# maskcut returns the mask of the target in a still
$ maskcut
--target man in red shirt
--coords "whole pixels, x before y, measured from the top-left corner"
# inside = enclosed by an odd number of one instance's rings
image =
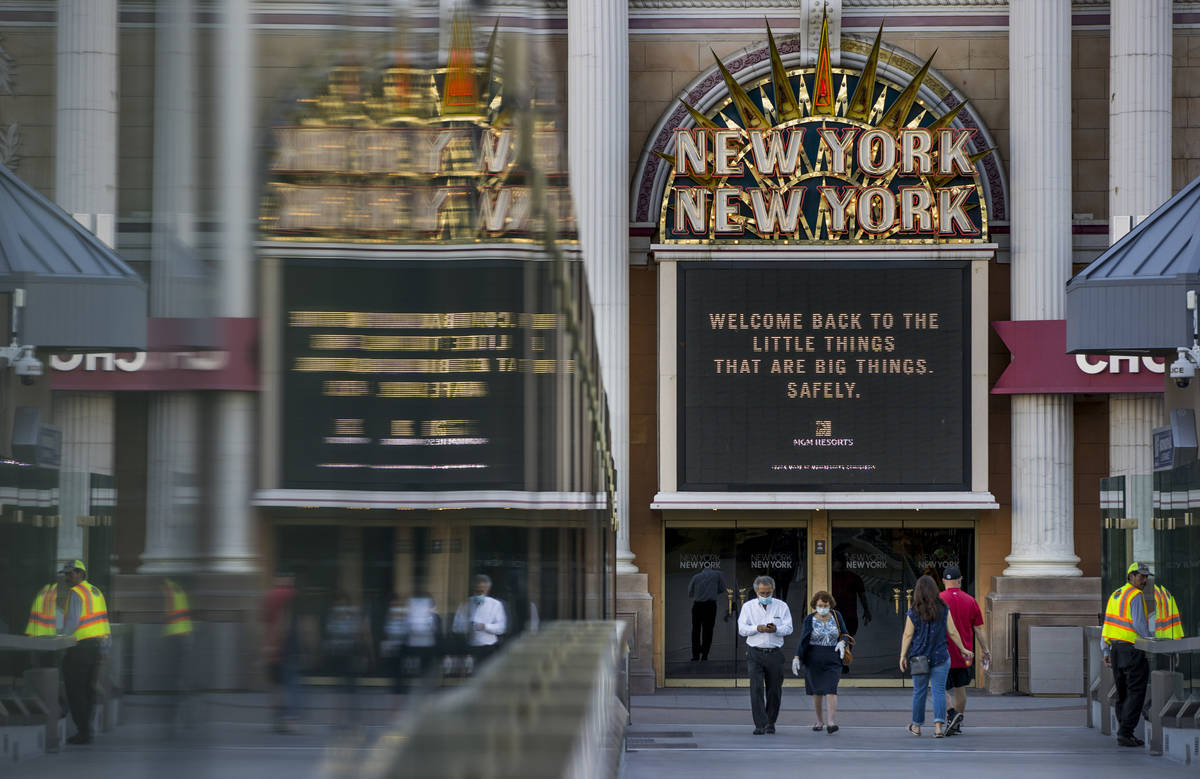
[[[272,701],[275,714],[275,728],[277,732],[284,733],[292,732],[293,723],[296,719],[299,695],[299,644],[295,608],[297,597],[293,575],[284,573],[276,576],[273,586],[264,599],[261,615],[263,630],[263,659],[272,688]]]
[[[984,660],[985,668],[990,664],[990,655],[982,629],[983,621],[980,608],[975,598],[961,590],[962,574],[958,566],[951,565],[944,570],[943,577],[945,588],[940,597],[946,604],[966,650],[973,650],[977,639]],[[966,690],[973,680],[973,670],[952,642],[948,642],[951,664],[946,683],[946,688],[951,697],[952,707],[947,710],[947,736],[960,733],[966,701]]]

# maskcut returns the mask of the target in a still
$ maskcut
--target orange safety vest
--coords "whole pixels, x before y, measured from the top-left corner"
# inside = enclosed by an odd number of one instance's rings
[[[171,580],[166,580],[164,584],[164,593],[166,601],[165,608],[163,632],[165,636],[190,634],[193,629],[187,596],[181,588]]]
[[[1142,592],[1128,583],[1112,593],[1107,603],[1102,633],[1103,640],[1110,642],[1116,640],[1132,644],[1139,637],[1134,628],[1131,609],[1131,601]]]
[[[73,637],[78,641],[109,636],[111,632],[105,599],[99,588],[86,581],[71,589],[81,598],[82,608],[79,622]]]
[[[25,633],[29,636],[54,636],[56,632],[56,606],[57,584],[49,584],[42,588],[34,599]]]
[[[1182,619],[1173,595],[1163,587],[1156,585],[1155,590],[1156,619],[1155,630],[1155,638],[1164,638],[1177,639],[1183,637]]]

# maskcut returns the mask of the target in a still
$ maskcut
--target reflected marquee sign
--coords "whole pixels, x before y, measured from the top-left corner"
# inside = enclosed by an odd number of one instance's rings
[[[965,490],[969,476],[969,399],[968,277],[965,263],[680,263],[680,398],[679,483],[683,490]]]
[[[497,261],[355,263],[347,260],[289,262],[283,273],[283,481],[288,488],[397,489],[528,489],[528,452],[549,448],[532,409],[552,417],[555,406],[554,384],[574,366],[557,361],[559,317],[551,312],[550,264]]]

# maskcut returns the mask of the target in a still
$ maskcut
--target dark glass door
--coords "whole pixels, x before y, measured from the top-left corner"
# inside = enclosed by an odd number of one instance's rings
[[[834,527],[832,531],[831,592],[847,622],[847,628],[856,638],[851,676],[865,678],[902,678],[898,665],[898,652],[914,585],[921,575],[930,574],[942,588],[942,573],[948,565],[958,565],[963,571],[965,589],[974,595],[974,530],[969,528],[944,528],[912,527],[870,528]]]
[[[760,576],[769,576],[775,581],[775,597],[783,600],[788,604],[793,620],[793,633],[784,639],[785,658],[789,665],[799,637],[800,624],[807,613],[807,567],[805,542],[806,530],[797,528],[739,528],[736,533],[737,604],[755,598],[754,581]],[[743,661],[734,663],[736,678],[747,678],[744,639],[738,638],[738,659]]]
[[[665,601],[666,607],[665,673],[667,678],[720,679],[745,678],[744,641],[737,633],[737,616],[743,603],[754,596],[753,581],[760,575],[769,575],[776,581],[776,596],[788,602],[796,626],[806,613],[807,581],[805,530],[797,528],[720,527],[716,528],[667,528],[666,533]],[[721,591],[714,606],[694,602],[688,591],[694,579],[698,587]],[[795,634],[785,640],[785,652],[793,652],[796,638]],[[710,623],[712,627],[711,646],[704,646]],[[719,580],[711,572],[697,579],[703,571],[717,572]]]

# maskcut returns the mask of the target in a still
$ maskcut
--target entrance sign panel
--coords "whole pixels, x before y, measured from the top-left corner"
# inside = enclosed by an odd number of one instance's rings
[[[969,479],[969,321],[966,266],[962,263],[679,263],[680,397],[679,489],[700,491],[743,490],[786,491],[857,490],[966,490]]]

